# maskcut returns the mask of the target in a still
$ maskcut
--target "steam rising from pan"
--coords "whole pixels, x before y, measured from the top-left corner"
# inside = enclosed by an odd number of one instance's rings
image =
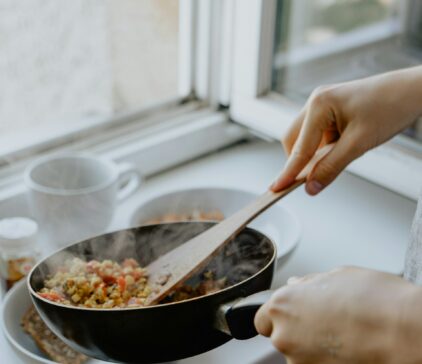
[[[247,269],[246,276],[250,273],[249,269],[256,265],[258,269],[252,276],[234,285],[204,296],[173,303],[168,303],[148,308],[125,308],[113,310],[93,309],[64,305],[42,299],[35,292],[41,288],[45,277],[38,265],[31,273],[29,279],[30,293],[38,310],[49,322],[49,326],[74,348],[96,358],[110,361],[150,363],[167,362],[193,356],[208,351],[229,341],[232,338],[215,327],[216,312],[221,305],[269,288],[274,273],[276,253],[275,244],[259,232],[246,228],[230,243],[217,262],[217,266],[227,268],[226,276],[231,280],[238,279]],[[134,233],[136,257],[144,263],[148,263],[147,258],[173,248],[200,232],[197,226],[208,228],[213,224],[198,224],[192,222],[138,227],[127,231]],[[95,240],[90,239],[65,249],[72,254],[88,259],[93,258],[93,251],[99,252],[95,258],[99,259],[128,257],[122,252],[118,252],[118,256],[111,257],[107,251],[115,241],[117,232],[109,234]],[[49,257],[39,265],[46,266],[53,257]],[[170,239],[181,235],[183,239],[170,241]],[[229,249],[231,244],[239,245],[237,249]],[[154,239],[162,236],[161,242]],[[153,241],[161,246],[154,247]],[[162,350],[164,342],[166,350]]]
[[[58,270],[65,260],[77,257],[87,261],[93,259],[100,260],[109,259],[120,262],[127,258],[134,258],[144,267],[156,258],[197,235],[215,224],[203,222],[204,223],[183,223],[161,224],[118,231],[90,239],[70,246],[48,258],[39,265],[32,278],[33,287],[36,291],[42,288],[44,279]],[[214,271],[217,277],[227,277],[228,286],[240,282],[254,274],[264,267],[271,259],[274,253],[274,247],[264,238],[257,242],[256,238],[241,232],[234,240],[225,247],[221,253],[214,257],[205,269]],[[191,279],[188,283],[194,285],[200,282],[200,274]]]

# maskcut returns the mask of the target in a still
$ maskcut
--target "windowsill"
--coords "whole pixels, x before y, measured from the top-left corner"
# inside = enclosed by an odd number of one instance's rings
[[[183,99],[179,97],[148,104],[131,112],[117,114],[112,116],[96,117],[88,117],[62,123],[41,125],[35,128],[21,128],[17,134],[0,136],[0,167],[4,168],[11,161],[16,162],[42,152],[75,145],[82,144],[86,147],[98,144],[121,135],[123,133],[136,133],[153,125],[168,119],[174,118],[182,113],[187,113],[204,108],[204,103],[192,101],[183,104]]]
[[[184,107],[179,113],[157,123],[152,120],[148,123],[144,121],[140,128],[132,130],[129,124],[116,131],[108,133],[107,138],[103,133],[95,137],[85,139],[78,143],[67,145],[31,157],[40,157],[48,153],[57,153],[79,151],[100,155],[116,162],[130,162],[137,166],[141,175],[147,177],[179,164],[226,146],[248,137],[248,130],[233,123],[229,123],[226,114],[205,107],[188,111]],[[9,216],[20,210],[25,204],[25,187],[22,180],[22,175],[25,167],[32,159],[25,159],[9,165],[0,171],[0,217],[4,216],[6,211]]]

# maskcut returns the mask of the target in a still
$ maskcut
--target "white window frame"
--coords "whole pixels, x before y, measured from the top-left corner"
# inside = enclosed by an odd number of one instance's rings
[[[194,59],[195,63],[193,79],[193,91],[196,98],[202,100],[206,100],[208,104],[216,107],[221,106],[229,106],[230,100],[231,88],[232,66],[234,5],[236,0],[194,0],[196,8],[194,50]]]
[[[230,115],[231,119],[252,129],[268,137],[280,139],[303,106],[293,102],[279,94],[271,91],[271,77],[273,57],[273,48],[276,7],[276,0],[235,0],[234,9],[234,21],[232,79],[230,105]],[[422,185],[422,152],[412,152],[393,141],[383,145],[369,152],[351,164],[347,170],[380,185],[390,189],[412,199],[417,199]],[[371,39],[364,37],[349,39],[349,43],[379,41],[383,35],[374,29]],[[309,51],[301,56],[313,56]],[[399,23],[397,31],[403,25]],[[326,48],[323,52],[329,52]]]
[[[133,163],[143,177],[147,178],[174,166],[218,150],[250,137],[246,129],[234,123],[229,122],[227,113],[219,112],[207,107],[202,107],[197,101],[183,106],[176,112],[172,111],[158,115],[145,116],[142,121],[143,127],[138,129],[132,125],[127,125],[127,129],[121,133],[105,132],[93,139],[77,140],[69,144],[65,144],[60,147],[37,153],[36,157],[41,157],[45,154],[60,153],[75,151],[82,151],[102,156],[116,162],[126,162]],[[31,157],[9,164],[8,168],[0,170],[0,211],[8,211],[12,216],[15,211],[21,211],[26,202],[25,195],[26,188],[23,183],[22,175],[26,166],[31,162]]]
[[[195,40],[196,28],[201,22],[197,21],[198,11],[198,4],[193,0],[179,0],[179,27],[178,40],[179,44],[178,59],[178,87],[174,97],[162,100],[145,105],[136,110],[131,110],[127,113],[103,117],[82,117],[74,121],[55,125],[51,124],[28,131],[21,130],[17,133],[6,136],[8,143],[0,144],[0,160],[13,161],[25,155],[35,155],[38,151],[51,149],[76,139],[88,139],[94,136],[120,127],[135,120],[141,123],[143,116],[176,108],[181,104],[187,101],[192,96],[194,89],[196,47]]]
[[[8,136],[8,143],[0,144],[0,178],[9,172],[1,171],[4,165],[27,159],[71,144],[75,141],[84,140],[88,144],[96,143],[98,134],[120,134],[129,128],[141,129],[149,126],[144,122],[155,115],[160,119],[160,114],[177,113],[179,108],[187,103],[198,100],[203,101],[202,107],[210,107],[216,110],[221,106],[228,106],[230,101],[233,29],[232,23],[233,19],[234,0],[179,0],[179,23],[178,82],[177,95],[169,99],[159,100],[126,113],[103,117],[83,117],[70,123],[57,125],[49,124],[27,132],[21,130],[13,135]],[[196,104],[195,108],[201,107]]]

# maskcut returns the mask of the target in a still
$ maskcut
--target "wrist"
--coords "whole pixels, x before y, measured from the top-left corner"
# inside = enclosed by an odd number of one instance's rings
[[[422,104],[420,101],[422,97],[422,66],[418,66],[391,72],[380,76],[381,77],[385,77],[383,82],[386,92],[382,92],[383,96],[387,95],[391,98],[390,103],[404,112],[402,114],[408,116],[400,120],[407,126],[422,115]]]

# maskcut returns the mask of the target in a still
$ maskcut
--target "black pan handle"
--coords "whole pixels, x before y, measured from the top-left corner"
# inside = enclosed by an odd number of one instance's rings
[[[226,310],[225,317],[230,333],[232,337],[241,340],[252,338],[258,334],[254,325],[254,318],[256,313],[261,306],[266,303],[274,292],[273,290],[266,290],[254,294],[242,299],[238,300]]]

